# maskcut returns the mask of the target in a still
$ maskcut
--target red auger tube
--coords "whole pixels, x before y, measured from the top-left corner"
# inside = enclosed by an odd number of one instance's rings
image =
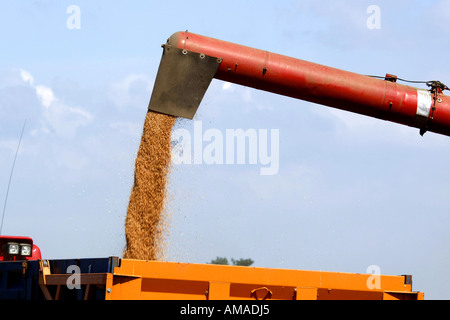
[[[433,90],[421,89],[397,83],[388,79],[379,79],[289,57],[188,32],[176,32],[168,39],[167,45],[210,56],[220,58],[221,62],[214,78],[270,92],[332,107],[421,129],[421,134],[428,131],[450,136],[450,99],[442,93],[441,88],[435,86]]]

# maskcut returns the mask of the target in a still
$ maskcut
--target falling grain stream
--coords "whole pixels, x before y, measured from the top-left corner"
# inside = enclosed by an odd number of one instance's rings
[[[129,201],[125,225],[126,248],[123,253],[123,257],[128,259],[157,260],[161,258],[165,222],[164,224],[167,180],[171,162],[171,132],[176,119],[175,117],[149,111],[146,116],[140,145],[135,163],[134,182]]]

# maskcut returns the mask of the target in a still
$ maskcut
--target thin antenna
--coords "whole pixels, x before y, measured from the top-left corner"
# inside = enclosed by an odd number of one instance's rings
[[[17,156],[22,138],[24,131],[26,123],[26,119],[25,119],[21,134],[18,145],[16,151],[12,167],[11,171],[8,185],[6,195],[3,209],[2,220],[0,226],[0,236],[2,233],[3,221],[5,216],[6,208],[7,201],[10,187],[11,182],[14,169],[16,161]]]

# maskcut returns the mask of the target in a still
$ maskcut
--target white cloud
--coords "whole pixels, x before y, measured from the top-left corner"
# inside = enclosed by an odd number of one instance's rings
[[[228,82],[224,82],[222,86],[222,89],[225,91],[232,91],[230,92],[234,91],[234,85],[233,87],[232,83]]]
[[[33,77],[29,72],[22,69],[19,70],[22,80],[32,86],[34,82],[34,78]]]
[[[253,101],[252,89],[248,87],[242,86],[237,86],[237,89],[242,100],[246,103],[252,103]],[[236,86],[232,83],[228,82],[224,82],[222,86],[222,90],[226,92],[234,92]]]
[[[53,92],[50,88],[47,87],[42,85],[38,85],[35,89],[36,89],[36,93],[41,102],[44,107],[48,108],[53,103],[57,100]]]
[[[50,126],[53,131],[58,135],[66,137],[74,137],[77,127],[88,125],[93,119],[93,115],[87,111],[82,108],[78,107],[71,107],[59,102],[51,104],[48,108],[44,110],[43,114],[46,121],[46,124]]]
[[[115,82],[110,85],[110,89],[108,93],[109,97],[112,101],[117,107],[122,108],[129,106],[134,106],[141,107],[143,102],[147,103],[151,93],[153,83],[147,76],[138,74],[130,74],[121,81]]]
[[[88,124],[93,120],[94,116],[82,107],[69,106],[58,99],[51,88],[44,85],[34,85],[34,79],[31,73],[25,70],[21,69],[19,71],[21,79],[35,90],[36,95],[43,107],[41,111],[43,127],[39,131],[44,133],[55,133],[60,136],[69,137],[74,136],[77,128]],[[32,132],[34,136],[37,132],[35,128]]]

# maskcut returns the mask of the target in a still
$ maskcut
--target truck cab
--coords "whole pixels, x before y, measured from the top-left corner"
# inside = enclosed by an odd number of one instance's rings
[[[39,247],[34,244],[32,238],[28,237],[20,236],[0,236],[0,261],[9,261],[32,260],[38,260],[42,259],[41,254]]]

